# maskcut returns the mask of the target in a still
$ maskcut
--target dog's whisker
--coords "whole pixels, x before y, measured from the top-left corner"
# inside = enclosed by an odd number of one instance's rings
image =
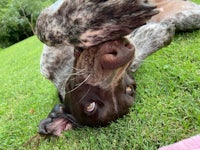
[[[74,76],[83,75],[85,74],[85,69],[77,69],[75,70],[79,70],[69,74],[67,75],[72,76],[76,75]],[[74,67],[74,69],[75,69],[75,68]]]
[[[74,67],[72,68],[76,71],[73,73],[71,74],[73,75],[84,75],[86,70],[84,69],[79,69]]]
[[[85,71],[85,69],[81,69],[74,67],[71,68],[77,71],[82,71],[80,72]]]
[[[90,73],[83,82],[79,83],[78,83],[74,86],[81,86],[83,84],[89,79],[90,75]]]
[[[82,72],[84,73],[78,72],[74,73],[71,73],[67,75],[72,76],[84,75],[86,73]]]
[[[68,81],[69,82],[76,80],[75,79],[74,75],[72,79],[72,76],[71,76]]]
[[[91,74],[89,74],[84,81],[78,84],[77,85],[75,88],[67,92],[67,94],[72,92],[76,90],[77,89],[82,85],[89,79],[90,75]]]

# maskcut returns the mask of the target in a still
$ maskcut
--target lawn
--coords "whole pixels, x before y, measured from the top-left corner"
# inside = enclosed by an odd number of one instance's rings
[[[23,146],[30,138],[37,134],[37,130],[39,121],[44,118],[58,101],[56,90],[53,85],[40,74],[39,62],[42,49],[42,43],[34,36],[3,50],[0,50],[0,142],[0,150],[15,149],[32,149],[47,150],[52,149],[56,150],[63,149],[124,149],[147,150],[154,150],[160,147],[200,133],[200,30],[184,33],[178,33],[171,44],[167,47],[162,49],[147,59],[145,61],[139,70],[133,74],[137,82],[137,93],[135,102],[131,109],[129,114],[106,127],[102,128],[83,128],[66,132],[59,138],[42,138],[34,139],[29,147]],[[200,3],[200,0],[195,1]]]

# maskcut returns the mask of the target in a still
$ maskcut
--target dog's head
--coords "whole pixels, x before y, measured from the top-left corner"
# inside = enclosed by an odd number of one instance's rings
[[[82,51],[78,48],[75,48],[74,53],[70,58],[66,54],[72,54],[73,47],[67,47],[53,48],[45,47],[41,61],[41,72],[55,84],[61,96],[61,101],[62,105],[56,105],[46,119],[42,120],[39,127],[39,133],[44,134],[60,135],[63,130],[67,130],[79,126],[102,126],[106,125],[127,113],[134,100],[135,90],[136,86],[134,80],[128,74],[128,69],[134,59],[135,49],[133,45],[126,39],[122,38],[117,40],[109,41],[96,46],[91,47]],[[74,61],[66,61],[67,58]],[[74,68],[72,70],[68,68]],[[64,88],[65,92],[62,92]],[[66,77],[70,75],[70,77]]]
[[[42,12],[37,21],[36,30],[40,40],[51,47],[55,47],[57,53],[52,51],[47,51],[46,60],[46,67],[42,66],[46,76],[55,84],[63,99],[62,100],[63,105],[59,107],[55,107],[49,115],[47,119],[43,120],[40,125],[41,128],[40,133],[49,134],[56,134],[60,132],[60,129],[65,130],[69,124],[96,126],[105,125],[119,117],[127,113],[133,101],[133,97],[135,90],[135,84],[133,79],[127,74],[127,69],[131,64],[134,57],[134,47],[127,40],[120,38],[129,34],[138,27],[143,25],[154,15],[158,13],[154,6],[145,4],[140,0],[123,1],[119,0],[115,1],[102,1],[96,0],[82,1],[76,0],[72,1],[66,0],[58,1],[53,5]],[[75,47],[75,60],[73,64],[74,69],[71,78],[66,77],[68,73],[65,69],[67,65],[66,61],[67,57],[61,56],[58,53],[62,53],[62,48],[67,48],[68,47]],[[57,54],[53,57],[53,61],[48,59],[50,53]],[[84,48],[82,52],[76,50]]]
[[[66,93],[65,98],[63,102],[65,106],[67,111],[77,120],[79,124],[83,125],[96,126],[105,125],[119,117],[127,113],[129,108],[133,102],[133,96],[135,92],[135,83],[133,79],[127,74],[127,69],[132,61],[134,57],[134,47],[125,39],[120,39],[118,40],[110,41],[94,47],[89,48],[81,52],[79,50],[75,52],[75,59],[74,70],[73,74],[68,81],[66,85]]]

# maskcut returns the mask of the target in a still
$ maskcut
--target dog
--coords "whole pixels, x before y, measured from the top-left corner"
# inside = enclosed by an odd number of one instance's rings
[[[53,34],[52,38],[48,38],[51,33],[54,29],[62,30],[63,34],[66,33],[68,28],[64,26],[60,29],[60,24],[55,25],[60,15],[60,11],[63,12],[62,9],[66,11],[67,1],[59,1],[55,4],[43,12],[39,18],[37,28],[38,36],[45,44],[41,60],[41,71],[43,75],[54,83],[58,91],[61,103],[55,106],[46,118],[40,122],[39,129],[39,134],[61,135],[62,131],[85,126],[105,126],[120,117],[128,113],[130,108],[133,104],[136,91],[136,84],[133,77],[131,76],[131,72],[135,72],[141,64],[144,59],[161,48],[169,44],[174,36],[176,30],[181,30],[196,29],[200,28],[200,20],[198,20],[199,12],[199,6],[194,3],[178,0],[187,6],[191,5],[190,9],[181,9],[178,7],[167,18],[162,16],[170,10],[166,9],[171,2],[167,0],[151,0],[150,3],[157,5],[158,9],[163,10],[157,15],[157,11],[153,11],[155,7],[151,6],[149,12],[145,12],[149,19],[145,18],[142,22],[148,21],[147,24],[140,27],[143,23],[137,25],[137,29],[133,25],[134,31],[123,32],[124,28],[119,22],[117,33],[113,36],[113,30],[104,32],[104,23],[97,28],[92,28],[92,23],[84,30],[80,32],[76,36],[72,34],[73,38],[78,39],[78,43],[60,34]],[[80,37],[92,34],[91,38],[86,39],[89,43],[81,42]],[[91,1],[91,3],[103,4],[109,1]],[[93,38],[93,32],[105,39]],[[141,3],[141,1],[124,1],[127,2],[132,2],[135,4]],[[176,18],[181,14],[188,14],[180,18]],[[112,28],[113,19],[108,28]],[[188,26],[184,26],[186,19],[188,22]],[[47,28],[41,26],[43,21]],[[45,22],[51,21],[48,26]],[[90,28],[95,29],[90,33]],[[54,12],[50,12],[53,7]],[[148,16],[153,16],[150,20]],[[196,24],[192,23],[195,19]],[[129,36],[121,37],[128,34]],[[89,22],[92,21],[87,18]],[[78,3],[79,1],[74,1]]]

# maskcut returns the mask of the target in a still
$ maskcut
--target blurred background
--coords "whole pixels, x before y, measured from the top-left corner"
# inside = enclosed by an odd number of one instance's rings
[[[5,48],[26,38],[32,36],[35,32],[35,26],[36,20],[41,11],[41,10],[55,2],[56,0],[6,0],[0,0],[0,49]]]

